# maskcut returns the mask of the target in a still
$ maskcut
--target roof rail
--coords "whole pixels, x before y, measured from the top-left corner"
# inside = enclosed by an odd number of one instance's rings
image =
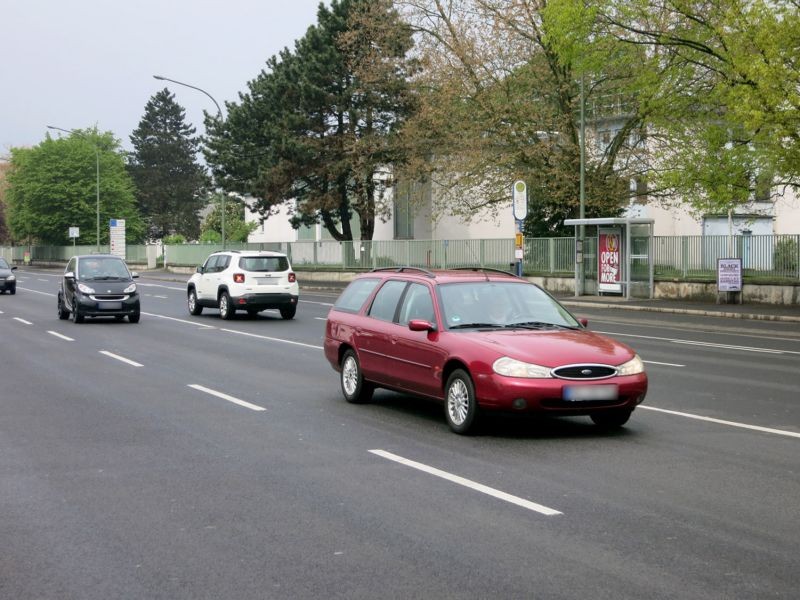
[[[466,271],[482,272],[487,273],[502,274],[510,277],[519,278],[516,274],[500,269],[491,268],[487,267],[452,267],[451,270]]]
[[[400,266],[398,267],[386,267],[374,268],[369,272],[374,272],[391,271],[396,272],[417,271],[422,273],[431,278],[435,278],[436,277],[435,273],[423,268],[411,266]]]

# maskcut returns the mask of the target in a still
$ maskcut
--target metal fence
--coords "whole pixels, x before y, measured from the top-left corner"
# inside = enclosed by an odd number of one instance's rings
[[[407,240],[343,242],[331,241],[307,241],[253,244],[227,244],[227,250],[270,250],[286,253],[294,266],[303,269],[336,270],[361,270],[398,265],[438,268],[478,266],[509,270],[514,261],[514,239],[472,239],[468,240]],[[739,235],[735,236],[655,236],[649,249],[649,238],[632,238],[632,280],[645,276],[652,256],[655,279],[715,279],[717,258],[741,258],[745,277],[784,281],[800,281],[800,235]],[[529,275],[574,276],[575,245],[573,237],[524,239],[524,274]],[[27,260],[34,262],[66,262],[71,255],[96,252],[95,246],[25,246],[21,247],[0,247],[0,254],[10,262],[23,263]],[[173,267],[192,267],[203,263],[209,254],[223,248],[217,244],[164,245],[161,265]],[[596,238],[588,238],[584,244],[584,267],[588,278],[596,274]],[[147,264],[147,245],[126,245],[127,261],[136,264]],[[101,247],[100,252],[108,252],[108,247]]]

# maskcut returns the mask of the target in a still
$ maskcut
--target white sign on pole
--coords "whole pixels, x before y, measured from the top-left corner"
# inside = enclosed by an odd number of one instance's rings
[[[125,219],[110,219],[110,254],[118,256],[125,259],[126,255],[125,223]]]
[[[79,228],[77,227],[69,227],[69,231],[68,236],[73,239],[79,237]]]
[[[521,180],[519,180],[513,183],[512,207],[513,215],[517,221],[521,221],[525,219],[527,215],[527,188],[525,182]]]

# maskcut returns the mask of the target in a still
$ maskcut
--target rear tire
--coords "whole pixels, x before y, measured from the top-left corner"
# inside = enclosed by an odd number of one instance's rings
[[[474,430],[478,414],[478,407],[473,383],[468,373],[461,369],[456,369],[448,378],[445,388],[445,419],[453,432],[464,435]]]
[[[283,307],[279,308],[281,316],[284,320],[289,320],[293,319],[296,313],[296,305],[290,305],[292,306]]]
[[[198,303],[197,298],[196,291],[193,287],[188,293],[187,305],[190,314],[196,316],[202,314],[203,307]]]
[[[626,424],[632,414],[632,410],[628,409],[613,409],[591,414],[590,417],[595,424],[601,428],[610,430],[620,428]]]
[[[220,317],[224,320],[230,320],[234,317],[235,311],[230,305],[230,298],[227,292],[223,291],[220,295],[219,300],[219,305]]]
[[[341,388],[346,401],[355,404],[367,403],[371,400],[374,390],[373,384],[365,381],[362,374],[356,353],[352,350],[347,350],[342,359],[340,373]]]
[[[64,306],[63,297],[61,293],[59,293],[57,302],[58,306],[58,318],[61,320],[67,320],[70,315],[70,311],[66,310]]]

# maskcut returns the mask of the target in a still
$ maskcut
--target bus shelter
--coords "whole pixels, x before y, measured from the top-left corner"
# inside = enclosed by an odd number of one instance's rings
[[[653,299],[654,292],[653,237],[654,220],[647,218],[600,218],[566,219],[563,224],[575,227],[575,297],[580,296],[586,288],[586,273],[596,273],[596,279],[594,293],[598,295],[622,295],[630,299],[635,288],[644,292],[636,295]],[[579,228],[584,228],[584,236],[579,235]],[[591,228],[588,236],[585,231],[586,227]]]

